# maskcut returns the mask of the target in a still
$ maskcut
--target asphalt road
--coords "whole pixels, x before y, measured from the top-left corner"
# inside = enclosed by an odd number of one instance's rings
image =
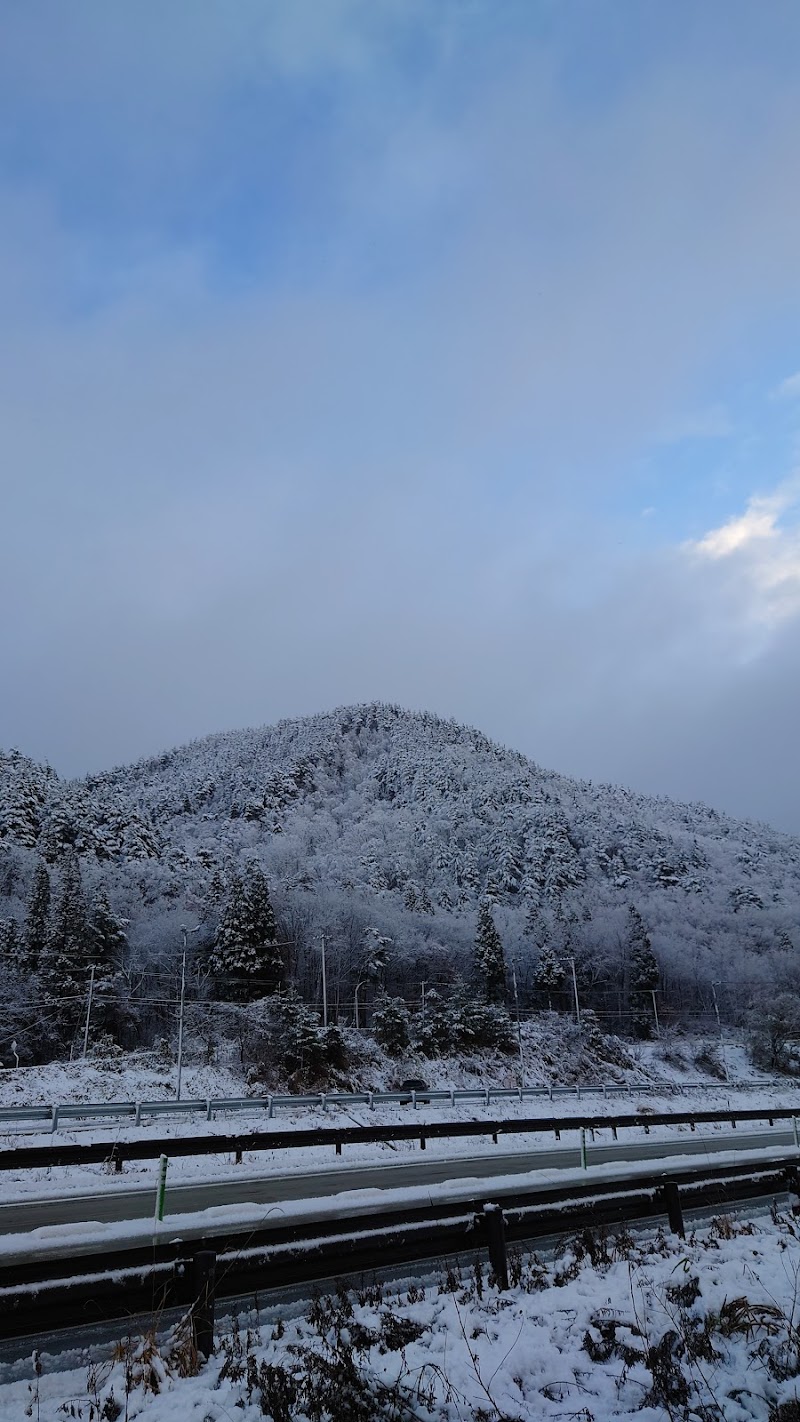
[[[223,1179],[167,1184],[167,1215],[189,1213],[220,1205],[263,1204],[327,1197],[344,1191],[425,1186],[465,1178],[485,1179],[533,1170],[573,1169],[580,1166],[580,1147],[567,1144],[555,1148],[446,1157],[420,1153],[399,1161],[352,1165],[338,1159],[329,1169],[276,1174],[235,1176],[235,1166]],[[0,1234],[18,1233],[49,1225],[125,1221],[153,1217],[155,1186],[151,1185],[20,1200],[0,1204]],[[600,1143],[587,1141],[589,1164],[667,1159],[675,1154],[709,1156],[719,1151],[782,1148],[795,1144],[792,1131],[777,1127],[756,1132],[740,1129],[706,1136],[686,1132],[675,1138]]]

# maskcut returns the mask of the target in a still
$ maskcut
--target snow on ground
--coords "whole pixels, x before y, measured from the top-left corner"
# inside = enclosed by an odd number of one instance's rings
[[[523,1064],[525,1085],[612,1083],[643,1086],[657,1082],[679,1086],[705,1079],[712,1086],[724,1082],[724,1066],[732,1083],[769,1083],[773,1078],[751,1066],[743,1043],[673,1036],[657,1041],[633,1044],[591,1033],[587,1041],[571,1021],[554,1014],[542,1014],[543,1021],[523,1023]],[[177,1071],[174,1062],[155,1051],[142,1050],[20,1068],[0,1067],[0,1106],[45,1105],[85,1102],[163,1101],[175,1096]],[[518,1087],[521,1063],[517,1054],[473,1053],[432,1060],[408,1052],[401,1062],[387,1057],[368,1034],[350,1031],[343,1033],[353,1060],[347,1079],[328,1089],[361,1091],[393,1089],[406,1079],[422,1078],[430,1088]],[[285,1083],[275,1082],[269,1087],[250,1079],[236,1059],[235,1049],[228,1043],[224,1058],[211,1064],[185,1059],[181,1092],[185,1100],[258,1096],[289,1090]]]
[[[322,1128],[339,1125],[414,1124],[500,1119],[535,1118],[543,1121],[542,1131],[501,1136],[496,1146],[489,1136],[427,1141],[427,1159],[552,1148],[556,1143],[545,1123],[554,1116],[617,1115],[628,1112],[742,1108],[759,1109],[800,1107],[797,1081],[787,1077],[772,1078],[749,1067],[743,1046],[729,1042],[724,1045],[731,1083],[710,1075],[705,1090],[680,1090],[698,1079],[698,1059],[713,1062],[717,1041],[679,1039],[677,1043],[646,1043],[629,1049],[635,1060],[628,1072],[615,1072],[630,1083],[624,1095],[601,1096],[492,1100],[488,1109],[480,1102],[403,1105],[385,1103],[339,1107],[281,1107],[272,1118],[254,1099],[253,1112],[220,1113],[211,1123],[202,1115],[146,1118],[138,1128],[131,1119],[63,1123],[54,1137],[46,1126],[0,1127],[0,1150],[19,1144],[49,1146],[54,1143],[178,1138],[187,1135]],[[0,1103],[164,1100],[174,1093],[174,1068],[158,1063],[153,1053],[136,1053],[102,1062],[54,1063],[40,1067],[0,1072]],[[344,1147],[341,1162],[330,1147],[246,1153],[240,1166],[228,1155],[170,1158],[169,1183],[254,1177],[407,1159],[420,1150],[418,1141]],[[157,1161],[127,1162],[121,1177],[104,1165],[0,1173],[0,1202],[65,1194],[155,1186]],[[246,1083],[229,1068],[191,1066],[184,1072],[184,1098],[235,1097],[246,1094]],[[428,1085],[436,1089],[477,1083],[476,1062],[463,1059],[425,1063]],[[408,1066],[389,1062],[370,1045],[370,1054],[378,1063],[378,1085],[395,1085]],[[650,1139],[669,1138],[682,1128],[652,1128]],[[621,1132],[621,1142],[643,1138],[642,1130]],[[729,1128],[702,1127],[709,1136]],[[564,1137],[564,1144],[577,1144],[577,1135]],[[609,1133],[602,1132],[597,1141],[609,1144]]]
[[[488,1117],[511,1121],[521,1118],[541,1120],[541,1130],[503,1133],[495,1144],[489,1134],[457,1138],[427,1138],[425,1160],[448,1159],[463,1155],[489,1156],[515,1151],[532,1153],[553,1149],[557,1143],[548,1122],[554,1114],[563,1117],[591,1115],[611,1117],[632,1112],[741,1108],[764,1110],[765,1118],[752,1126],[766,1135],[768,1110],[800,1108],[797,1090],[775,1085],[740,1093],[727,1087],[683,1097],[670,1094],[583,1099],[493,1101],[488,1112],[480,1102],[422,1106],[383,1104],[372,1109],[365,1105],[342,1108],[299,1108],[283,1111],[270,1122],[263,1108],[255,1118],[241,1112],[212,1121],[157,1118],[136,1128],[132,1121],[97,1123],[90,1128],[59,1130],[56,1141],[82,1143],[97,1139],[111,1143],[129,1138],[163,1140],[202,1133],[222,1135],[256,1129],[264,1131],[301,1130],[345,1125],[412,1124],[423,1133],[426,1125],[455,1121],[480,1122]],[[212,1181],[227,1177],[238,1180],[250,1173],[254,1178],[298,1172],[346,1170],[347,1166],[403,1161],[420,1155],[419,1139],[344,1146],[341,1159],[331,1145],[244,1153],[242,1163],[234,1164],[230,1154],[170,1158],[168,1184]],[[0,1175],[0,1202],[57,1195],[155,1185],[158,1163],[154,1161],[128,1161],[119,1175],[107,1164],[3,1171]],[[691,1131],[688,1126],[653,1126],[621,1130],[620,1142],[669,1140]],[[50,1133],[25,1134],[25,1145],[52,1146],[54,1138]],[[699,1138],[708,1139],[730,1131],[729,1123],[703,1126]],[[593,1144],[612,1145],[611,1132],[601,1130],[587,1141],[590,1161]],[[578,1128],[562,1137],[563,1146],[578,1145]],[[0,1136],[0,1144],[7,1148],[19,1143],[19,1136],[7,1134]],[[787,1129],[788,1122],[776,1123],[776,1130]]]
[[[43,1422],[60,1422],[65,1417],[108,1419],[144,1417],[149,1422],[214,1422],[307,1419],[358,1422],[434,1422],[547,1422],[569,1418],[576,1422],[659,1422],[686,1417],[720,1422],[795,1422],[799,1414],[800,1345],[795,1324],[800,1272],[798,1229],[790,1217],[766,1215],[749,1224],[721,1218],[683,1240],[651,1230],[632,1239],[580,1236],[547,1261],[529,1253],[511,1254],[512,1288],[499,1292],[482,1267],[442,1270],[434,1283],[384,1286],[366,1279],[360,1288],[316,1299],[304,1311],[272,1309],[269,1323],[253,1318],[221,1327],[212,1359],[198,1367],[185,1326],[159,1345],[154,1337],[124,1340],[104,1361],[37,1376],[33,1360],[27,1377],[0,1386],[0,1420],[8,1422],[25,1414]]]

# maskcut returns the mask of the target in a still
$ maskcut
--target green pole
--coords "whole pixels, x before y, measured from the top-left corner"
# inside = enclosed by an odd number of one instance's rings
[[[156,1210],[156,1217],[159,1222],[163,1220],[164,1215],[166,1184],[166,1179],[168,1163],[168,1156],[161,1154],[159,1161],[159,1171],[157,1191]]]

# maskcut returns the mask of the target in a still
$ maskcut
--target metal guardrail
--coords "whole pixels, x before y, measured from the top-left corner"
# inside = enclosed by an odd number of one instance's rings
[[[214,1278],[217,1297],[232,1299],[348,1273],[374,1274],[395,1265],[475,1252],[488,1246],[496,1277],[505,1259],[505,1239],[532,1241],[604,1225],[623,1225],[666,1216],[673,1231],[683,1234],[682,1208],[725,1208],[734,1202],[800,1192],[796,1156],[776,1157],[762,1164],[684,1167],[631,1179],[522,1190],[515,1187],[435,1205],[397,1207],[391,1200],[380,1210],[371,1199],[363,1217],[296,1223],[273,1218],[268,1227],[178,1239],[113,1253],[64,1258],[0,1268],[0,1337],[17,1338],[74,1328],[76,1320],[85,1325],[143,1314],[158,1318],[164,1309],[180,1305],[202,1315],[206,1355],[213,1343],[213,1297],[209,1315],[208,1280]]]
[[[671,1082],[637,1084],[595,1083],[507,1088],[493,1087],[444,1090],[433,1089],[416,1092],[400,1089],[389,1091],[352,1093],[271,1094],[264,1097],[243,1097],[129,1102],[79,1103],[60,1103],[0,1108],[0,1126],[44,1122],[53,1132],[68,1121],[132,1119],[137,1126],[158,1116],[203,1116],[211,1122],[218,1114],[266,1111],[270,1120],[276,1111],[304,1107],[324,1110],[364,1105],[371,1108],[383,1104],[435,1104],[453,1107],[458,1103],[477,1102],[488,1108],[492,1101],[574,1098],[579,1101],[591,1095],[604,1097],[680,1093],[688,1091],[713,1089],[708,1082],[698,1081],[679,1084]],[[718,1090],[730,1085],[737,1090],[763,1089],[761,1083],[719,1083]]]
[[[491,1135],[496,1144],[499,1136],[552,1133],[558,1140],[566,1130],[589,1131],[610,1130],[615,1140],[618,1130],[639,1127],[648,1132],[654,1126],[688,1125],[692,1131],[699,1125],[730,1123],[734,1130],[738,1123],[766,1121],[771,1125],[777,1120],[792,1121],[796,1145],[799,1152],[798,1113],[791,1108],[762,1107],[688,1112],[640,1112],[617,1116],[593,1115],[557,1117],[487,1118],[477,1121],[450,1121],[320,1127],[307,1129],[276,1129],[246,1133],[96,1141],[35,1146],[16,1146],[0,1150],[0,1171],[51,1168],[100,1163],[112,1165],[120,1173],[125,1161],[155,1159],[161,1156],[188,1157],[231,1153],[239,1163],[245,1153],[331,1146],[341,1155],[342,1146],[418,1139],[423,1150],[428,1139],[460,1138]]]

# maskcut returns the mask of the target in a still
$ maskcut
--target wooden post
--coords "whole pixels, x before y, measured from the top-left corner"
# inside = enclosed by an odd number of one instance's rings
[[[485,1203],[483,1209],[483,1215],[486,1223],[490,1264],[499,1289],[508,1289],[509,1285],[504,1216],[499,1204]]]
[[[193,1257],[194,1288],[195,1300],[191,1314],[194,1339],[197,1352],[207,1360],[213,1352],[214,1342],[215,1296],[216,1252],[209,1250],[198,1250]]]
[[[684,1224],[678,1186],[675,1181],[666,1181],[663,1186],[663,1192],[668,1214],[669,1224],[672,1231],[681,1237],[685,1236]]]

